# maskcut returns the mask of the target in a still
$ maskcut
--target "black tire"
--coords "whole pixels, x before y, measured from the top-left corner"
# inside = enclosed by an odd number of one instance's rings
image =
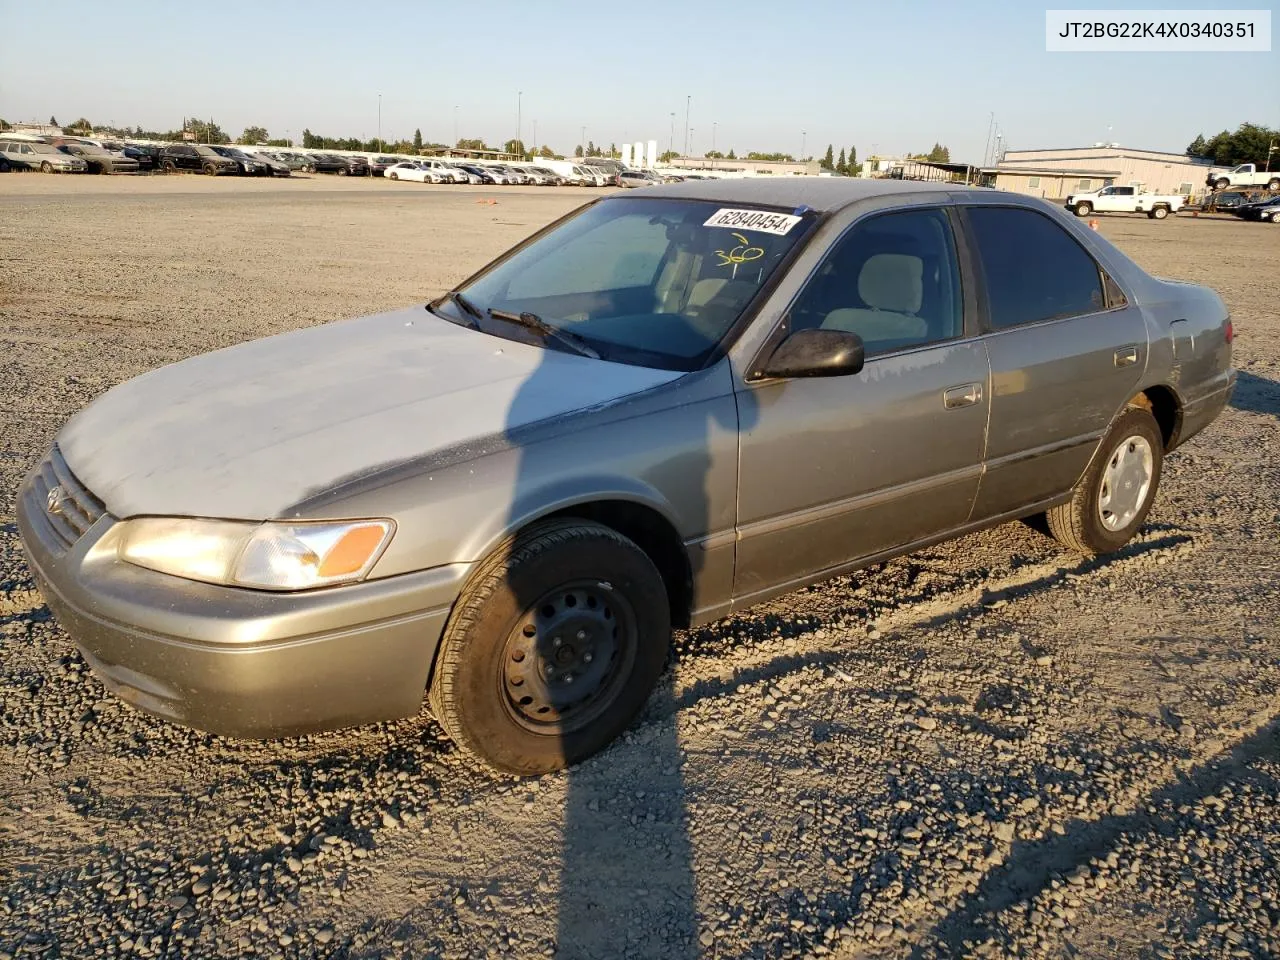
[[[1268,183],[1268,190],[1273,191],[1280,191],[1280,178],[1272,178]]]
[[[1156,206],[1150,213],[1151,218],[1158,219],[1163,219],[1167,217],[1169,213],[1169,209],[1164,206]]]
[[[399,179],[397,172],[391,171],[388,175],[388,179],[395,180]]]
[[[204,173],[209,176],[217,176],[219,172],[218,167],[213,164],[206,164],[203,168]]]
[[[1089,215],[1092,211],[1092,205],[1086,202],[1080,202],[1075,205],[1074,210],[1075,214],[1079,217],[1084,217]]]
[[[1226,188],[1230,186],[1230,180],[1225,178],[1220,178],[1214,184],[1217,189],[1221,190]]]
[[[1121,548],[1134,536],[1144,523],[1157,494],[1162,471],[1164,443],[1159,427],[1149,409],[1131,405],[1112,425],[1088,469],[1068,501],[1047,511],[1046,520],[1051,534],[1064,545],[1085,555],[1107,554]],[[1106,470],[1115,462],[1123,444],[1134,444],[1141,437],[1150,450],[1151,464],[1148,486],[1132,518],[1112,530],[1105,524],[1101,507]]]
[[[105,161],[100,163],[96,172],[98,175],[108,175],[112,173],[111,163]]]
[[[162,171],[167,174],[176,172],[176,164],[171,159],[166,159],[161,161],[160,167]]]
[[[43,161],[40,166],[41,172],[48,174],[52,174],[54,171],[52,165],[49,161]]]
[[[553,771],[583,760],[612,742],[636,717],[662,671],[671,640],[670,612],[664,583],[649,557],[630,540],[604,525],[574,520],[540,523],[511,539],[484,561],[457,601],[442,640],[428,698],[433,715],[458,746],[497,770],[526,776]],[[587,697],[575,704],[546,706],[548,699],[576,694]],[[542,671],[552,674],[567,662],[566,674],[545,684]],[[564,644],[555,631],[573,631],[574,640]],[[588,684],[570,692],[567,684],[583,680]],[[543,722],[535,715],[545,713],[552,719]]]
[[[338,176],[346,176],[350,175],[350,170],[344,165],[337,170]]]

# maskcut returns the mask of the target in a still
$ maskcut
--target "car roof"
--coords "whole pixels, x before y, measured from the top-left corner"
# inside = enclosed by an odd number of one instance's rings
[[[947,182],[927,182],[888,179],[832,178],[805,176],[770,176],[764,177],[685,181],[679,183],[640,189],[647,194],[730,203],[742,203],[797,208],[805,206],[820,212],[834,211],[863,200],[898,194],[971,192],[986,195],[988,191]]]

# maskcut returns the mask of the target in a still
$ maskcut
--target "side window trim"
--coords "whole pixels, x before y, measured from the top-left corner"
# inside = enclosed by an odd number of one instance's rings
[[[982,335],[978,288],[967,261],[973,256],[968,240],[959,227],[956,204],[944,201],[888,207],[868,211],[847,223],[827,245],[826,249],[782,310],[773,328],[761,343],[746,368],[744,380],[747,384],[763,381],[763,363],[791,332],[791,315],[794,307],[815,280],[830,254],[855,229],[874,218],[903,213],[937,211],[942,213],[949,225],[961,289],[962,329],[958,336],[867,356],[868,362],[934,348],[944,344],[953,344]]]
[[[1013,203],[962,203],[955,206],[955,212],[971,249],[975,283],[980,304],[978,320],[979,337],[1066,321],[1085,316],[1091,316],[1124,308],[1129,304],[1124,292],[1094,255],[1068,230],[1060,226],[1044,213],[1031,207]],[[1062,231],[1095,266],[1105,301],[1099,309],[1027,322],[1000,328],[993,327],[990,321],[990,304],[986,277],[972,240],[974,231],[968,215],[972,209],[1015,209],[1041,217]]]

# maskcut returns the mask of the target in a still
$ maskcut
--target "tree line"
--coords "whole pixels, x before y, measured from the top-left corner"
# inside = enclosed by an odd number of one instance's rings
[[[1191,157],[1210,159],[1216,166],[1234,166],[1244,163],[1254,163],[1260,168],[1266,167],[1269,159],[1272,167],[1280,169],[1280,130],[1271,129],[1263,125],[1245,122],[1241,124],[1234,132],[1225,130],[1208,139],[1201,133],[1186,147],[1186,154]]]

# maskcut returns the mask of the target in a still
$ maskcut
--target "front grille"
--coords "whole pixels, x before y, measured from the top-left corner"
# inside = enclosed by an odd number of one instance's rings
[[[76,479],[55,445],[34,477],[32,493],[32,508],[41,512],[55,534],[68,547],[75,543],[105,512],[104,504]]]

